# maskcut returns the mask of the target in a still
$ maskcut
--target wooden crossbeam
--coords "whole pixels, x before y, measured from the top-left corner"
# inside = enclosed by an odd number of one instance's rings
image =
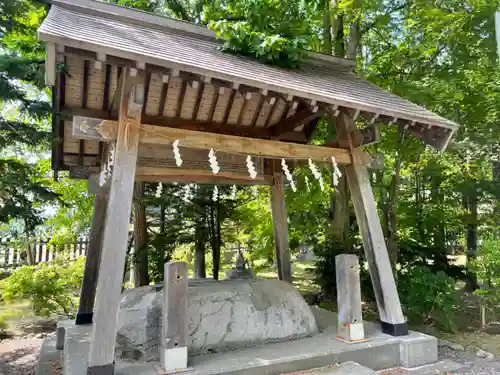
[[[311,159],[318,162],[331,162],[331,156],[335,157],[337,163],[346,165],[354,162],[348,150],[328,147],[298,144],[269,140],[247,138],[223,134],[218,134],[167,127],[162,127],[141,123],[140,128],[140,143],[170,145],[176,140],[180,140],[180,145],[191,148],[206,149],[212,149],[226,153],[249,155],[271,158],[300,159]],[[92,134],[99,140],[109,141],[117,138],[118,121],[110,120],[104,120],[97,124],[95,119],[82,120],[85,124],[85,133]],[[360,153],[361,157],[354,159],[355,165],[370,165],[371,159],[368,154]]]
[[[245,137],[264,139],[270,139],[272,134],[268,129],[253,127],[240,127],[223,123],[200,121],[176,118],[168,118],[161,116],[142,115],[142,122],[151,125],[172,127],[182,129],[209,132],[219,134],[226,134]],[[105,111],[95,109],[71,108],[66,107],[59,111],[63,114],[67,114],[71,116],[78,116],[101,120],[116,120],[116,116],[110,114]],[[97,139],[94,136],[90,139]],[[86,136],[82,138],[90,138]]]

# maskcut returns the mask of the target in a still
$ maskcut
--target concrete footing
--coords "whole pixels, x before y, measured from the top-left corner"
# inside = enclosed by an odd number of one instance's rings
[[[320,331],[316,336],[293,341],[265,345],[242,350],[217,353],[201,356],[189,357],[188,369],[181,373],[191,375],[246,375],[277,374],[311,369],[352,361],[373,371],[401,366],[406,367],[420,366],[437,362],[437,340],[430,336],[414,332],[405,337],[395,337],[382,333],[377,323],[364,322],[365,337],[370,341],[353,344],[344,343],[336,339],[337,329],[337,314],[320,309],[312,308]],[[64,357],[64,375],[81,375],[86,373],[92,330],[92,326],[77,326],[73,325],[65,329]],[[146,362],[130,361],[116,357],[115,375],[157,375],[161,369],[160,362]],[[343,372],[347,374],[365,375],[363,372]]]

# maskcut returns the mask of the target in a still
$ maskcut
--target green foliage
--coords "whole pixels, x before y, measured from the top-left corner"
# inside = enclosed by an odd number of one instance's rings
[[[176,239],[167,237],[166,233],[155,233],[150,239],[149,244],[149,248],[145,249],[148,253],[149,275],[150,279],[161,284],[164,278],[164,264],[172,260],[173,253],[175,250]]]
[[[336,285],[336,276],[335,257],[340,254],[345,253],[346,249],[343,248],[343,244],[337,242],[330,237],[327,237],[323,243],[319,244],[314,247],[314,253],[319,259],[316,264],[315,272],[316,274],[316,283],[319,285],[324,296],[333,300],[334,300],[337,294]]]
[[[493,238],[487,238],[482,243],[479,249],[478,258],[472,261],[469,267],[475,271],[479,282],[482,286],[482,288],[475,291],[475,294],[481,297],[486,306],[492,307],[497,306],[500,302],[500,240]]]
[[[11,276],[5,279],[0,282],[0,291],[3,298],[6,302],[21,299],[29,299],[35,314],[40,316],[65,315],[69,317],[73,317],[76,307],[74,301],[75,293],[81,285],[83,277],[83,272],[85,260],[82,256],[74,261],[70,260],[63,256],[59,256],[50,262],[41,263],[37,266],[23,266],[15,271]]]
[[[307,41],[313,34],[313,24],[310,20],[310,4],[301,1],[291,0],[282,1],[270,0],[257,0],[237,1],[232,0],[223,2],[203,2],[203,17],[202,22],[208,24],[210,28],[216,31],[218,36],[224,39],[223,50],[233,53],[255,57],[263,62],[283,67],[290,68],[298,66],[304,55],[304,49],[307,45]],[[180,14],[177,7],[173,9],[175,14]]]
[[[440,328],[451,331],[456,330],[456,325],[453,319],[453,307],[457,301],[457,297],[454,280],[441,271],[439,272],[434,272],[426,266],[414,266],[402,271],[398,278],[398,289],[402,304],[406,307],[409,320],[414,323],[435,324]]]

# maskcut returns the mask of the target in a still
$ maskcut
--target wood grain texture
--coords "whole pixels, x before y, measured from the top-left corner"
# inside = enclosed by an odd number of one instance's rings
[[[359,165],[348,165],[345,169],[358,224],[362,237],[363,245],[373,285],[380,318],[382,322],[393,324],[401,324],[405,322],[392,270],[376,204],[371,185],[367,168]],[[337,125],[339,129],[338,133],[347,134],[355,129],[354,121],[350,118],[341,114],[338,119]],[[361,151],[357,149],[352,149],[353,159],[356,159]]]
[[[161,338],[161,345],[163,349],[170,349],[187,346],[188,302],[188,267],[186,262],[167,262],[164,267],[164,286],[163,295],[164,299],[163,304],[163,322]]]
[[[340,254],[335,257],[336,281],[338,309],[338,321],[339,335],[346,340],[350,340],[353,338],[350,332],[349,326],[353,324],[362,324],[362,304],[360,282],[360,269],[358,256],[351,254]],[[356,337],[357,340],[365,338],[363,337]]]
[[[275,163],[275,171],[273,175],[273,184],[271,188],[271,204],[276,252],[276,257],[278,261],[278,275],[280,280],[292,283],[292,276],[289,249],[288,226],[283,180],[283,174],[279,168],[278,163]]]
[[[320,146],[298,144],[283,142],[211,133],[141,124],[140,129],[140,142],[149,144],[168,145],[172,144],[175,140],[179,140],[181,146],[190,148],[211,149],[227,153],[259,156],[271,158],[310,159],[320,162],[331,162],[331,157],[334,156],[338,164],[348,164],[352,162],[351,155],[347,150]],[[109,141],[115,139],[116,129],[118,125],[118,121],[107,120],[100,125],[100,131],[108,135],[100,140]],[[367,154],[360,152],[354,162],[363,165],[370,165],[371,159]]]
[[[116,143],[114,163],[111,181],[104,233],[98,283],[96,296],[95,319],[93,326],[93,339],[91,343],[89,357],[89,367],[109,365],[113,363],[116,341],[116,328],[122,285],[130,220],[133,191],[139,141],[139,132],[140,116],[136,119],[127,118],[128,100],[134,86],[124,83],[120,97],[120,119]],[[125,69],[123,77],[128,77],[127,69]]]

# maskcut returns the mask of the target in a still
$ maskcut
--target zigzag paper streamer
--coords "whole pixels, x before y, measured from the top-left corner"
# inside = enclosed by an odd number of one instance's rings
[[[219,187],[215,186],[214,187],[212,198],[213,201],[216,202],[218,201],[218,188]]]
[[[217,158],[213,149],[210,149],[209,154],[209,158],[210,166],[212,170],[213,174],[217,174],[220,170],[220,168],[218,165],[218,163]]]
[[[340,178],[342,177],[342,174],[339,169],[335,158],[336,157],[332,156],[333,173],[332,172],[333,180],[333,185],[336,186],[338,185],[339,179]]]
[[[160,182],[157,188],[155,195],[156,198],[160,198],[162,193],[163,187],[162,183]]]
[[[285,159],[282,159],[281,163],[283,171],[286,177],[290,184],[292,191],[296,192],[296,186],[292,176],[286,163]]]
[[[184,195],[183,199],[186,203],[187,202],[190,200],[191,194],[191,190],[189,184],[186,184],[184,188]]]
[[[174,156],[176,163],[177,167],[180,167],[182,164],[183,163],[178,146],[179,144],[179,140],[177,140],[173,142],[173,150]]]
[[[319,182],[321,191],[324,191],[324,184],[323,179],[321,173],[318,169],[316,165],[312,162],[312,159],[309,159],[309,167],[311,171],[314,176],[318,181]]]
[[[236,185],[232,185],[231,190],[231,198],[232,200],[236,199],[236,194],[237,190]]]
[[[309,180],[307,176],[305,176],[305,181],[306,187],[308,192],[310,192],[310,184]]]
[[[100,174],[100,179],[99,183],[101,187],[102,186],[111,178],[115,155],[115,149],[114,144],[111,144],[109,150],[108,160],[106,162]]]
[[[255,199],[259,198],[258,197],[258,189],[256,185],[253,185],[252,188],[252,192]]]
[[[252,179],[255,179],[257,175],[257,173],[255,169],[254,164],[252,160],[250,154],[246,159],[246,165],[248,169],[249,174]]]

